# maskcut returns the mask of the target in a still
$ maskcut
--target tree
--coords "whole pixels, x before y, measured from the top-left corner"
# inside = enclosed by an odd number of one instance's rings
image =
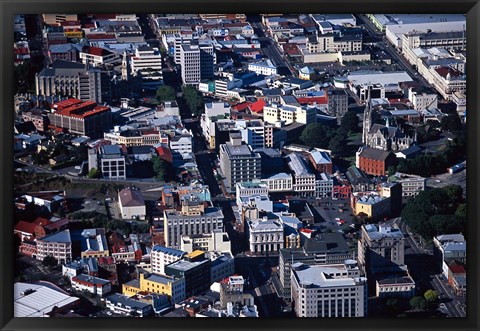
[[[90,169],[90,170],[87,175],[88,178],[100,178],[100,172],[97,168],[94,168]]]
[[[204,112],[204,100],[202,95],[195,87],[189,86],[184,86],[182,92],[183,90],[183,96],[185,101],[187,105],[190,110],[190,112],[193,116],[197,116]]]
[[[163,85],[159,87],[156,92],[156,97],[158,101],[163,102],[167,101],[171,101],[175,100],[176,94],[174,88],[170,87],[172,86],[165,85]]]
[[[58,265],[58,262],[56,258],[52,256],[48,255],[47,256],[46,255],[42,261],[42,265],[49,267],[53,267]]]
[[[172,165],[158,156],[154,156],[152,159],[152,167],[156,178],[158,179],[166,182],[171,180],[173,174],[173,170]]]
[[[338,134],[331,139],[329,144],[329,148],[332,152],[334,154],[339,156],[345,154],[346,150],[346,143],[347,145],[346,137]]]
[[[385,302],[385,305],[388,310],[392,312],[397,312],[399,308],[399,303],[397,298],[387,298]]]
[[[317,147],[327,149],[329,145],[331,138],[334,136],[335,132],[332,128],[320,123],[312,123],[307,126],[303,131],[300,138],[305,144],[311,147]]]
[[[341,120],[341,127],[348,131],[348,132],[355,133],[360,131],[359,124],[359,119],[357,115],[354,111],[347,111]]]
[[[427,306],[427,302],[425,298],[418,296],[414,296],[416,297],[411,298],[409,302],[411,307],[414,309],[421,310],[425,310]]]
[[[440,126],[443,131],[453,132],[460,131],[462,130],[462,126],[460,118],[457,113],[455,113],[444,116],[441,121]]]
[[[430,304],[437,301],[438,299],[438,292],[437,292],[433,290],[429,289],[424,293],[424,297],[427,301],[429,305]]]

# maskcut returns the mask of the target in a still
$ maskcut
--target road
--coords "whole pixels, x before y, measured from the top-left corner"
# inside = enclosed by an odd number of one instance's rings
[[[265,56],[269,59],[277,66],[279,74],[282,74],[286,76],[291,76],[295,71],[288,61],[280,51],[277,46],[275,42],[271,38],[266,36],[264,32],[264,27],[262,23],[259,15],[248,15],[247,20],[253,28],[255,33],[258,37],[258,40],[261,44],[261,49]]]
[[[413,278],[418,285],[419,293],[423,293],[428,289],[432,289],[438,292],[440,297],[449,298],[450,300],[444,302],[449,315],[453,317],[466,317],[465,311],[461,307],[465,305],[464,298],[454,295],[449,285],[445,284],[445,283],[436,272],[437,267],[431,251],[425,245],[420,243],[411,236],[408,226],[398,218],[394,221],[405,235],[405,261]]]
[[[382,41],[376,43],[376,46],[383,50],[394,59],[396,60],[397,64],[411,76],[415,80],[419,81],[423,85],[431,88],[436,91],[431,84],[430,84],[415,70],[412,67],[406,59],[402,55],[397,52],[393,46],[391,46],[389,42],[386,38],[385,34],[379,32],[377,29],[364,13],[356,15],[364,22],[364,26],[371,36],[380,37],[381,35]]]

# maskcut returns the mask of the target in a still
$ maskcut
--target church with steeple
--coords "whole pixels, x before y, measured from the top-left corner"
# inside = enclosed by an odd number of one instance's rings
[[[371,105],[371,99],[370,86],[367,92],[368,94],[366,107],[364,112],[362,142],[368,147],[380,150],[396,152],[407,149],[415,144],[417,139],[416,132],[414,136],[408,136],[398,124],[391,123],[389,118],[386,119],[385,125],[373,123],[373,115],[375,111]]]

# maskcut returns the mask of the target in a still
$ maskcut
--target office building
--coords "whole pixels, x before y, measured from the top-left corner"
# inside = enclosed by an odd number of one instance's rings
[[[103,297],[110,293],[112,289],[110,281],[100,278],[82,274],[76,276],[71,278],[72,287],[76,290],[80,292],[85,290],[93,294],[98,296]]]
[[[152,305],[147,303],[132,299],[127,296],[115,293],[105,298],[106,308],[115,313],[118,314],[130,317],[132,316],[145,317],[153,316],[154,314]]]
[[[142,80],[142,89],[155,90],[163,84],[162,65],[162,58],[159,50],[146,45],[139,45],[135,51],[135,55],[131,57],[131,72],[133,76],[141,76]]]
[[[344,264],[334,265],[324,265],[308,266],[298,263],[293,265],[291,278],[292,288],[291,298],[295,308],[296,317],[363,317],[367,315],[367,279],[364,277],[360,277],[360,271],[354,260],[347,260]]]
[[[281,249],[279,253],[279,279],[281,287],[279,292],[283,298],[290,299],[291,291],[291,267],[293,263],[300,262],[307,265],[315,265],[340,264],[354,256],[350,251],[348,244],[342,234],[338,233],[323,233],[303,240],[303,247],[295,249]]]
[[[240,133],[230,133],[230,141],[225,144],[220,145],[220,166],[222,173],[226,178],[227,184],[231,191],[235,190],[235,185],[239,182],[245,182],[255,180],[259,180],[261,177],[261,157],[259,153],[253,153],[251,147],[242,143]]]
[[[213,78],[214,69],[214,65],[216,62],[215,50],[212,44],[194,42],[188,44],[182,43],[180,46],[180,56],[181,74],[182,80],[185,85],[191,85],[198,86],[198,85],[202,79],[209,79]]]
[[[205,208],[204,203],[198,200],[192,199],[182,201],[182,210],[180,211],[169,209],[164,211],[165,246],[173,248],[181,248],[181,237],[187,235],[196,235],[210,233],[215,230],[219,229],[223,229],[223,220],[224,218],[222,210],[219,208],[211,207]]]
[[[181,260],[172,263],[166,266],[165,269],[166,274],[177,279],[183,279],[185,283],[185,296],[189,297],[201,294],[210,287],[211,273],[211,260],[205,257],[205,253],[201,251],[194,251],[188,254]]]
[[[126,164],[125,157],[120,149],[119,145],[104,145],[100,147],[99,152],[96,158],[94,150],[91,158],[89,157],[89,169],[95,167],[100,170],[103,178],[112,179],[126,179]]]
[[[227,233],[222,230],[218,229],[219,230],[214,230],[210,233],[192,235],[188,235],[182,236],[180,249],[183,251],[189,253],[193,252],[198,250],[204,252],[230,252],[232,248],[232,244],[229,237]]]
[[[294,123],[299,123],[308,125],[316,122],[316,109],[311,107],[301,106],[287,105],[269,104],[264,107],[263,116],[263,121],[271,124],[275,124],[280,121],[284,122],[284,125],[288,125]]]
[[[156,274],[165,275],[165,266],[169,264],[179,260],[185,256],[188,252],[181,250],[174,249],[166,247],[159,245],[155,245],[152,249],[150,254],[151,258],[151,264],[152,272]]]
[[[290,153],[286,158],[288,166],[293,174],[293,191],[297,193],[301,196],[313,196],[315,192],[315,176],[309,168],[307,164],[303,158],[299,154],[295,153]]]
[[[65,230],[44,237],[36,241],[37,252],[36,259],[42,261],[47,256],[51,256],[57,259],[58,263],[64,263],[68,262],[72,260],[72,240],[70,234],[70,230]]]
[[[284,248],[284,239],[283,226],[279,221],[265,217],[265,218],[248,220],[248,232],[250,247],[250,252],[255,253],[277,253],[280,249]]]
[[[122,285],[122,293],[127,296],[132,296],[145,291],[151,293],[168,295],[170,298],[172,303],[178,303],[186,298],[185,287],[185,279],[181,277],[165,276],[140,272],[138,279],[134,279]]]

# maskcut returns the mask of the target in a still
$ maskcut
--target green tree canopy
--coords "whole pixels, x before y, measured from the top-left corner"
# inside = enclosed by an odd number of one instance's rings
[[[303,131],[300,138],[305,144],[311,147],[315,147],[327,149],[329,145],[331,139],[335,134],[335,130],[323,124],[319,123],[312,123],[307,126]]]
[[[57,265],[58,263],[57,259],[55,257],[48,255],[44,257],[42,261],[42,265],[50,267],[53,267]]]
[[[443,117],[440,124],[441,128],[443,131],[454,132],[460,131],[462,130],[462,126],[460,118],[457,113],[453,113],[447,115]]]
[[[186,103],[190,110],[190,113],[194,115],[192,116],[197,116],[204,112],[204,100],[202,95],[195,87],[189,86],[184,86],[183,89],[183,96]]]
[[[152,159],[152,167],[156,178],[163,181],[167,182],[171,180],[173,176],[173,169],[172,165],[158,156],[154,156]]]
[[[163,85],[159,87],[156,92],[156,97],[158,101],[163,102],[167,101],[171,101],[175,100],[176,94],[174,88],[170,87],[172,86],[165,85]]]
[[[356,113],[352,111],[347,111],[341,120],[341,127],[348,131],[349,132],[353,133],[360,132],[359,121],[359,119]]]
[[[423,310],[425,310],[427,307],[427,302],[425,298],[418,296],[414,296],[416,297],[411,298],[409,302],[411,307],[414,309]]]
[[[94,168],[90,169],[90,170],[87,175],[88,178],[100,178],[101,173],[100,172],[97,168]]]
[[[429,289],[424,294],[424,298],[428,301],[426,302],[430,303],[434,302],[438,300],[438,292],[437,292],[433,290]]]

